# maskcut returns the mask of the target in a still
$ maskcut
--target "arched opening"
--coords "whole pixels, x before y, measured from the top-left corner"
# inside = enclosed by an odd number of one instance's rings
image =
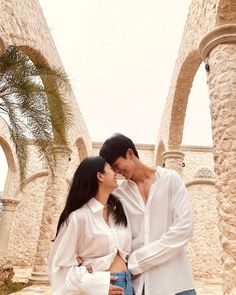
[[[1,144],[0,147],[0,158],[1,166],[0,183],[0,198],[4,197],[3,196],[3,193],[4,189],[7,176],[8,168],[8,166],[4,151],[3,150]]]
[[[8,142],[0,135],[0,161],[1,165],[0,174],[0,197],[9,198],[13,197],[8,195],[9,188],[11,184],[11,176],[13,176],[16,172],[16,166],[11,147],[10,146]]]
[[[211,120],[209,104],[210,104],[204,64],[201,64],[197,72],[193,82],[193,86],[189,95],[186,116],[184,123],[184,128],[182,144],[186,145],[205,146],[213,146],[212,137]]]
[[[188,97],[191,89],[193,80],[201,61],[200,55],[199,55],[198,51],[191,51],[183,63],[178,77],[175,89],[173,104],[171,112],[171,118],[169,128],[169,133],[168,148],[172,150],[178,150],[180,147],[182,141],[183,129],[186,111],[188,101]]]

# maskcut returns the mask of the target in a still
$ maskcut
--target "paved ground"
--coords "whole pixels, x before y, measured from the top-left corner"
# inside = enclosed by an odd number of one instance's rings
[[[198,295],[223,295],[222,287],[219,281],[207,280],[199,280],[195,281],[195,283],[196,288],[197,292]],[[33,285],[28,287],[27,287],[18,292],[14,293],[10,293],[12,294],[25,295],[31,295],[35,294],[35,295],[39,294],[44,295],[52,295],[50,286],[46,285]],[[26,282],[31,272],[31,269],[27,269],[17,268],[15,270],[15,275],[14,280],[17,281],[21,281]]]

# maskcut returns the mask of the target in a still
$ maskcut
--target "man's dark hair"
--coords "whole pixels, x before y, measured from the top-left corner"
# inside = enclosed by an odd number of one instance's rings
[[[116,133],[106,140],[102,146],[99,154],[111,165],[113,165],[118,158],[121,157],[126,158],[126,154],[128,149],[132,149],[136,157],[139,158],[139,156],[135,146],[131,139],[122,134],[118,133]]]

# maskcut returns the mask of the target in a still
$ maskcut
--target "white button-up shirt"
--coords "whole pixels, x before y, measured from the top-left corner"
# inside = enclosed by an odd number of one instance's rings
[[[132,252],[128,261],[128,268],[134,276],[133,282],[136,295],[141,295],[144,284],[145,286],[145,295],[171,295],[183,291],[193,289],[191,270],[185,251],[185,246],[192,234],[192,217],[189,199],[184,183],[178,173],[158,166],[156,172],[156,181],[152,185],[148,196],[147,203],[145,204],[136,183],[130,180],[126,180],[112,193],[116,196],[125,204],[130,223],[133,238],[132,245]]]
[[[104,206],[93,197],[86,205],[70,214],[68,222],[63,224],[53,245],[48,261],[48,273],[54,295],[78,294],[89,295],[107,295],[109,291],[110,281],[110,272],[107,271],[111,265],[117,253],[126,261],[131,249],[131,240],[132,242],[131,232],[129,227],[115,225],[111,213],[109,217],[109,226],[105,221],[102,215]],[[82,258],[83,262],[83,266],[79,267],[76,260],[78,256]],[[85,266],[89,264],[93,269],[93,273],[88,273]]]

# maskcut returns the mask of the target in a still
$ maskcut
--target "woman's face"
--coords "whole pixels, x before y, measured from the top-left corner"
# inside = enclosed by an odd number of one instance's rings
[[[116,178],[116,173],[112,170],[111,166],[107,163],[106,163],[104,168],[104,172],[102,174],[102,180],[103,184],[110,188],[112,188],[114,189],[118,187],[118,186]]]

